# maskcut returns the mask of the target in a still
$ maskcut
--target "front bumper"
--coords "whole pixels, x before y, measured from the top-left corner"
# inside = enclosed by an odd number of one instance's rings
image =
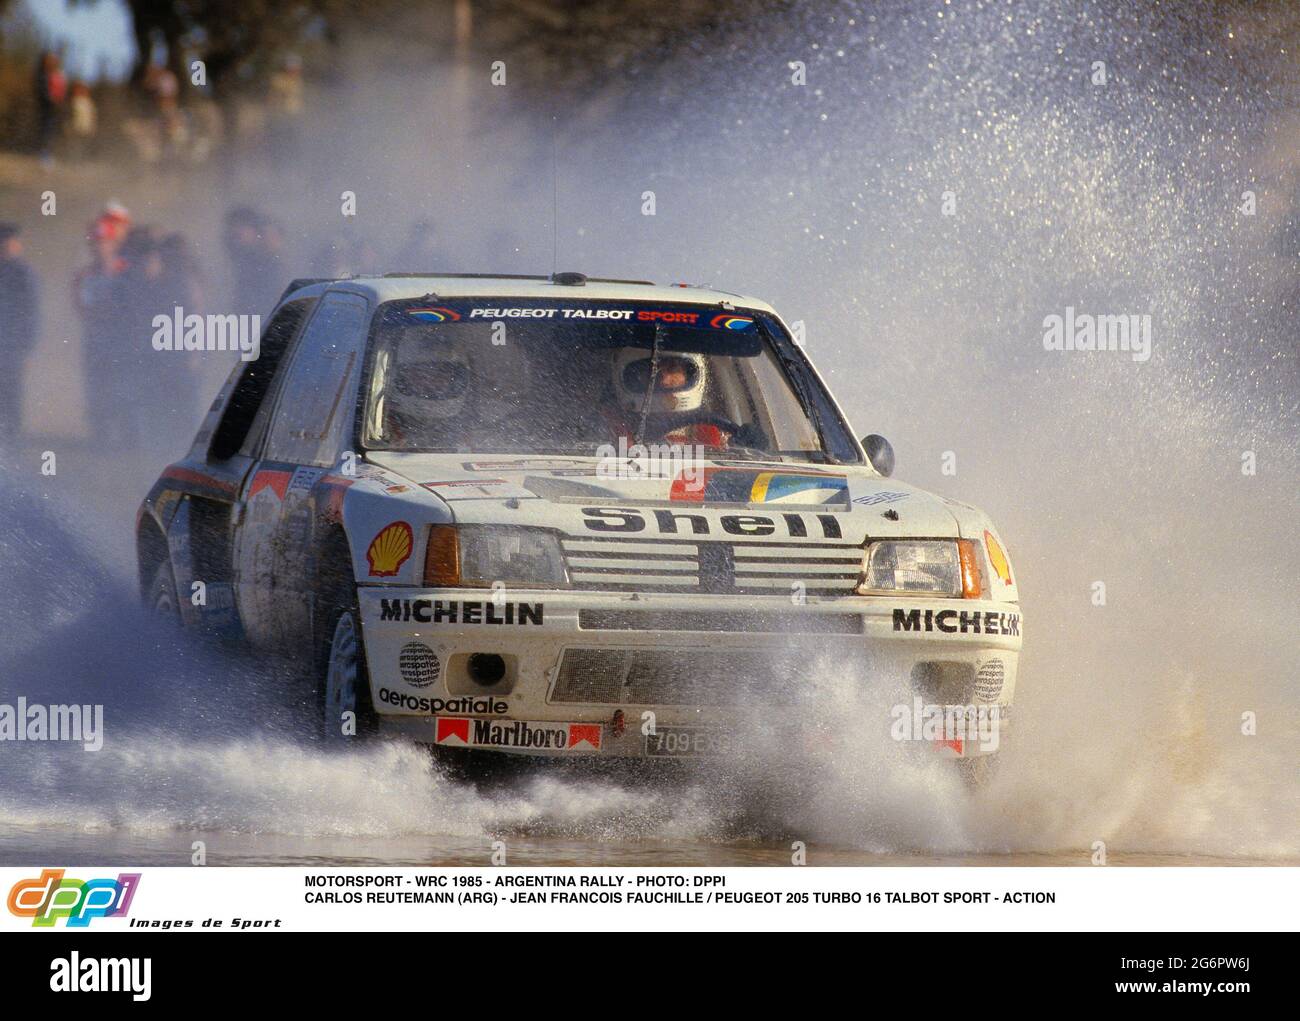
[[[781,597],[545,591],[405,588],[378,586],[358,589],[372,699],[384,731],[434,745],[539,756],[676,757],[726,752],[726,735],[747,718],[773,712],[794,713],[816,681],[828,675],[910,706],[918,696],[928,705],[1009,706],[1014,694],[1021,639],[1019,606],[991,601],[878,597],[809,598],[799,605]],[[978,747],[939,741],[941,754],[980,754]]]

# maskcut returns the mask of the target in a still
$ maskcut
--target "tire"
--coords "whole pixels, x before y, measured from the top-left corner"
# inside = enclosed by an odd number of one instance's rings
[[[167,560],[163,560],[155,570],[146,597],[146,606],[161,618],[170,621],[179,627],[183,623],[174,579],[170,564]]]
[[[324,618],[326,626],[320,633],[323,638],[323,647],[317,674],[317,720],[319,735],[327,744],[343,744],[347,741],[372,737],[377,729],[366,666],[359,614],[354,591],[350,591],[346,600],[336,600]],[[352,713],[353,728],[348,727],[347,713]]]

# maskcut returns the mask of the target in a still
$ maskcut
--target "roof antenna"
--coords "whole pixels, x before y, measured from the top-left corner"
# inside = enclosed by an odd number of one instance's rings
[[[558,248],[558,152],[557,129],[557,117],[553,113],[552,118],[552,176],[553,180],[552,205],[553,250],[552,257],[552,278],[557,270]]]

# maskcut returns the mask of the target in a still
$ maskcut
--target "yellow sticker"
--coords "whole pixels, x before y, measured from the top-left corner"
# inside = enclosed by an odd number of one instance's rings
[[[411,526],[407,522],[399,521],[387,526],[376,535],[369,546],[366,555],[371,577],[383,577],[394,576],[410,556],[413,549],[413,534]]]
[[[983,533],[990,561],[996,573],[1007,586],[1013,584],[1008,560],[1001,546],[988,530]]]

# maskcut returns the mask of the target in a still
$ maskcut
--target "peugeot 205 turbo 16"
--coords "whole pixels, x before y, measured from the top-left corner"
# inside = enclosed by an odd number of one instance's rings
[[[293,283],[266,324],[258,359],[237,365],[184,458],[164,471],[143,502],[137,525],[139,581],[149,603],[189,625],[238,634],[259,652],[287,654],[312,668],[304,692],[325,735],[384,732],[444,748],[535,756],[677,758],[726,753],[740,713],[798,705],[810,650],[860,672],[863,686],[891,679],[909,701],[1008,718],[1022,639],[1017,587],[1000,535],[983,512],[891,479],[893,449],[875,434],[859,444],[821,379],[774,310],[761,301],[709,290],[560,275],[549,278],[393,276]],[[928,736],[939,754],[971,761],[993,749],[949,729]]]

